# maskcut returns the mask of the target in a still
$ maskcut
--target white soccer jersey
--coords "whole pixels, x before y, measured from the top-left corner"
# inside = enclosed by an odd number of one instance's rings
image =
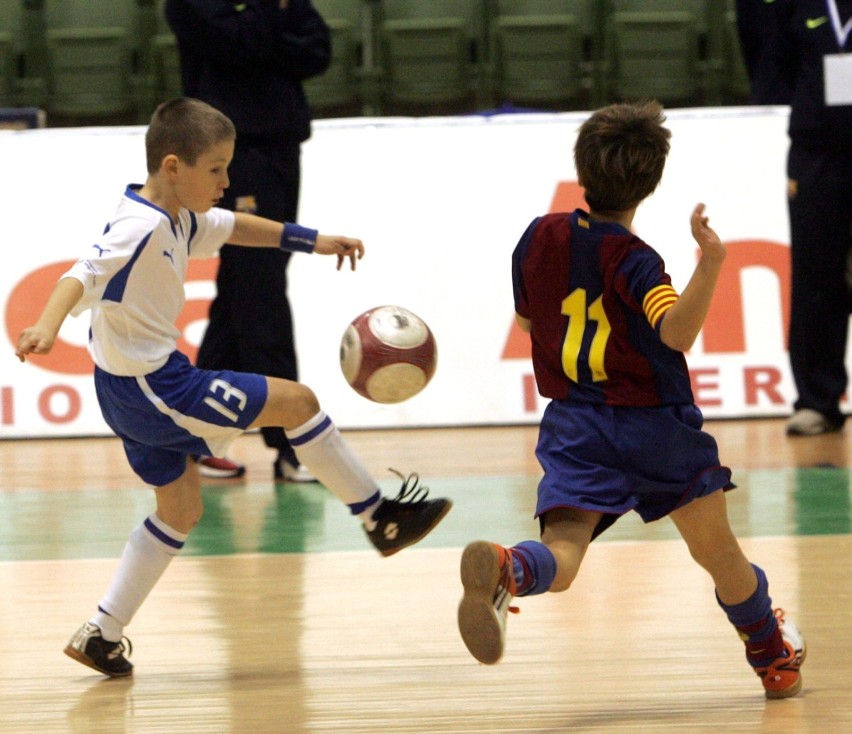
[[[91,308],[91,329],[88,349],[94,361],[101,369],[118,376],[137,376],[151,373],[165,364],[170,354],[175,351],[180,333],[175,324],[185,302],[184,286],[189,257],[209,257],[215,255],[234,229],[234,213],[216,207],[201,215],[181,208],[177,221],[173,221],[168,213],[140,197],[137,193],[140,185],[128,185],[112,220],[87,256],[77,262],[63,277],[73,277],[84,285],[84,295],[71,313],[76,316]]]

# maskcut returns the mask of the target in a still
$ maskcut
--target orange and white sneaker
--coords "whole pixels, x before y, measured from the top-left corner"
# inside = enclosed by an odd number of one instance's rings
[[[517,613],[518,609],[509,605],[516,591],[512,568],[511,552],[502,546],[484,541],[476,541],[469,544],[463,551],[460,570],[464,593],[458,609],[458,625],[463,640],[470,653],[479,661],[486,664],[494,664],[502,657],[504,649],[507,612]]]
[[[800,672],[800,668],[806,658],[806,644],[803,636],[793,622],[786,617],[783,609],[775,609],[774,613],[779,625],[785,648],[785,656],[775,659],[769,666],[755,667],[755,671],[761,679],[768,699],[780,699],[795,696],[802,690],[802,676]]]

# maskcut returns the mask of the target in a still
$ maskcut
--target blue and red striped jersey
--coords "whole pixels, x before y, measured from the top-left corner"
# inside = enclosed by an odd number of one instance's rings
[[[532,358],[539,394],[550,399],[639,407],[694,403],[685,355],[664,345],[658,333],[665,314],[678,297],[660,254],[620,224],[594,221],[580,208],[572,213],[555,213],[536,218],[525,231],[512,255],[515,312],[531,321]]]

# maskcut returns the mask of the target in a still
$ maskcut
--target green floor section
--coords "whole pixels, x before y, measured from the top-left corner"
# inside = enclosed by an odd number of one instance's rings
[[[183,553],[198,555],[225,555],[237,553],[276,553],[366,550],[370,547],[358,524],[328,491],[317,485],[278,485],[253,482],[205,487],[205,515],[193,532]],[[129,533],[153,508],[153,492],[140,488],[118,488],[107,491],[64,492],[0,491],[0,561],[114,557],[119,556]],[[852,532],[852,470],[833,468],[736,471],[738,489],[728,494],[731,523],[739,537],[844,534]],[[532,520],[537,480],[527,477],[476,478],[438,479],[428,482],[433,496],[448,496],[454,500],[454,509],[420,547],[459,547],[479,537],[507,544],[538,536],[538,524]],[[595,542],[677,538],[673,524],[666,519],[647,525],[631,512]],[[394,495],[399,484],[390,481],[381,483],[386,494]]]

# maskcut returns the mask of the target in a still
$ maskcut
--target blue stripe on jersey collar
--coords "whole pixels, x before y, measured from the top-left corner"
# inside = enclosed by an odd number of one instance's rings
[[[176,224],[168,212],[142,197],[137,193],[143,186],[140,184],[131,184],[126,187],[125,196],[139,203],[150,207],[161,213],[169,220],[172,231],[175,236],[177,237]]]
[[[195,212],[189,211],[190,219],[190,233],[187,239],[187,245],[188,251],[191,251],[192,241],[198,229],[197,218]]]

